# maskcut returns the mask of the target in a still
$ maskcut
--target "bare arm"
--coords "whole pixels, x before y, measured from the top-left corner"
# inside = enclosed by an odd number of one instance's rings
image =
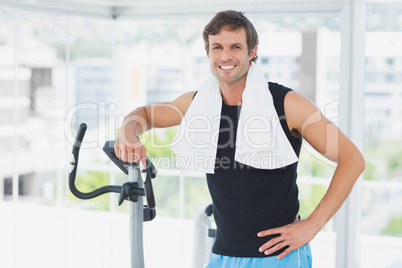
[[[317,232],[327,223],[338,210],[351,192],[355,182],[363,171],[365,167],[363,156],[355,145],[331,122],[322,115],[316,107],[303,97],[296,93],[292,93],[289,97],[289,112],[295,120],[291,120],[292,126],[320,153],[329,159],[337,163],[337,166],[328,189],[322,200],[313,212],[308,219]],[[295,103],[300,103],[305,107],[309,107],[301,113],[296,114]]]
[[[326,193],[319,204],[309,217],[305,220],[282,227],[272,229],[260,232],[257,236],[265,236],[275,234],[281,234],[280,236],[271,240],[263,245],[259,251],[270,254],[286,246],[290,246],[277,257],[282,258],[294,250],[310,242],[324,225],[328,222],[339,209],[350,193],[356,181],[365,168],[363,156],[354,144],[331,122],[322,115],[316,106],[307,99],[296,92],[289,92],[285,98],[285,112],[290,130],[296,131],[301,134],[306,141],[316,150],[330,160],[336,162],[337,166],[328,189]]]
[[[119,135],[115,143],[115,149],[116,155],[124,161],[133,162],[138,162],[141,160],[143,165],[145,166],[145,159],[146,153],[145,148],[141,143],[137,137],[143,133],[153,128],[164,128],[179,125],[190,105],[195,92],[193,91],[184,94],[172,101],[168,102],[139,107],[128,114],[125,118],[119,130]]]

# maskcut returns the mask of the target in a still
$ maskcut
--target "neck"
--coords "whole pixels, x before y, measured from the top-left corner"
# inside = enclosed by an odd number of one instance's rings
[[[230,105],[241,105],[242,103],[242,95],[244,91],[245,87],[245,79],[242,80],[244,81],[237,81],[237,83],[228,84],[226,83],[219,83],[222,98],[225,104]]]
[[[230,90],[221,88],[221,95],[223,100],[225,104],[230,105],[241,105],[242,103],[242,94],[244,90],[244,88],[241,90]]]

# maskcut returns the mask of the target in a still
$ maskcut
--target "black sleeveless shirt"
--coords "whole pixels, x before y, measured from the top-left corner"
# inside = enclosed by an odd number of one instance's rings
[[[283,226],[293,222],[299,210],[298,189],[296,184],[297,172],[297,162],[283,168],[270,170],[258,169],[234,161],[236,133],[241,106],[230,106],[222,102],[222,108],[215,169],[215,174],[206,174],[208,186],[214,206],[214,216],[217,227],[216,239],[212,252],[216,254],[238,257],[268,257],[258,251],[259,247],[275,236],[267,237],[257,237],[258,232],[272,228]],[[280,119],[281,125],[297,156],[299,156],[302,140],[291,135],[286,120],[284,110],[284,101],[285,95],[292,90],[276,83],[268,83],[270,91],[273,97],[274,105]],[[278,255],[283,249],[268,256]]]

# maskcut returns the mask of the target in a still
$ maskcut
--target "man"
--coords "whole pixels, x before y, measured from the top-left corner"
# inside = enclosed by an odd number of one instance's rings
[[[214,207],[214,214],[217,225],[217,235],[210,262],[207,267],[311,267],[311,256],[309,243],[341,206],[351,191],[355,182],[366,166],[361,153],[341,131],[321,114],[315,105],[296,92],[275,83],[267,83],[254,63],[257,59],[258,36],[251,22],[240,12],[225,11],[217,14],[204,29],[203,36],[213,78],[197,92],[189,92],[170,102],[137,108],[127,116],[119,131],[119,137],[115,144],[116,155],[124,161],[144,163],[145,150],[137,136],[154,127],[180,126],[172,147],[177,156],[189,161],[188,167],[205,172]],[[298,220],[299,201],[296,180],[297,158],[300,151],[302,138],[327,158],[338,163],[329,188],[317,207],[307,219]],[[207,164],[198,162],[200,154],[202,159],[210,160]],[[208,127],[202,127],[199,118]]]

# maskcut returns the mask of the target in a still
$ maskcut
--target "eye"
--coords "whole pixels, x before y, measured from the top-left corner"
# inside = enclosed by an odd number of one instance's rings
[[[236,45],[232,47],[235,49],[241,49],[241,47]]]
[[[220,46],[214,46],[213,45],[212,50],[220,49]]]

